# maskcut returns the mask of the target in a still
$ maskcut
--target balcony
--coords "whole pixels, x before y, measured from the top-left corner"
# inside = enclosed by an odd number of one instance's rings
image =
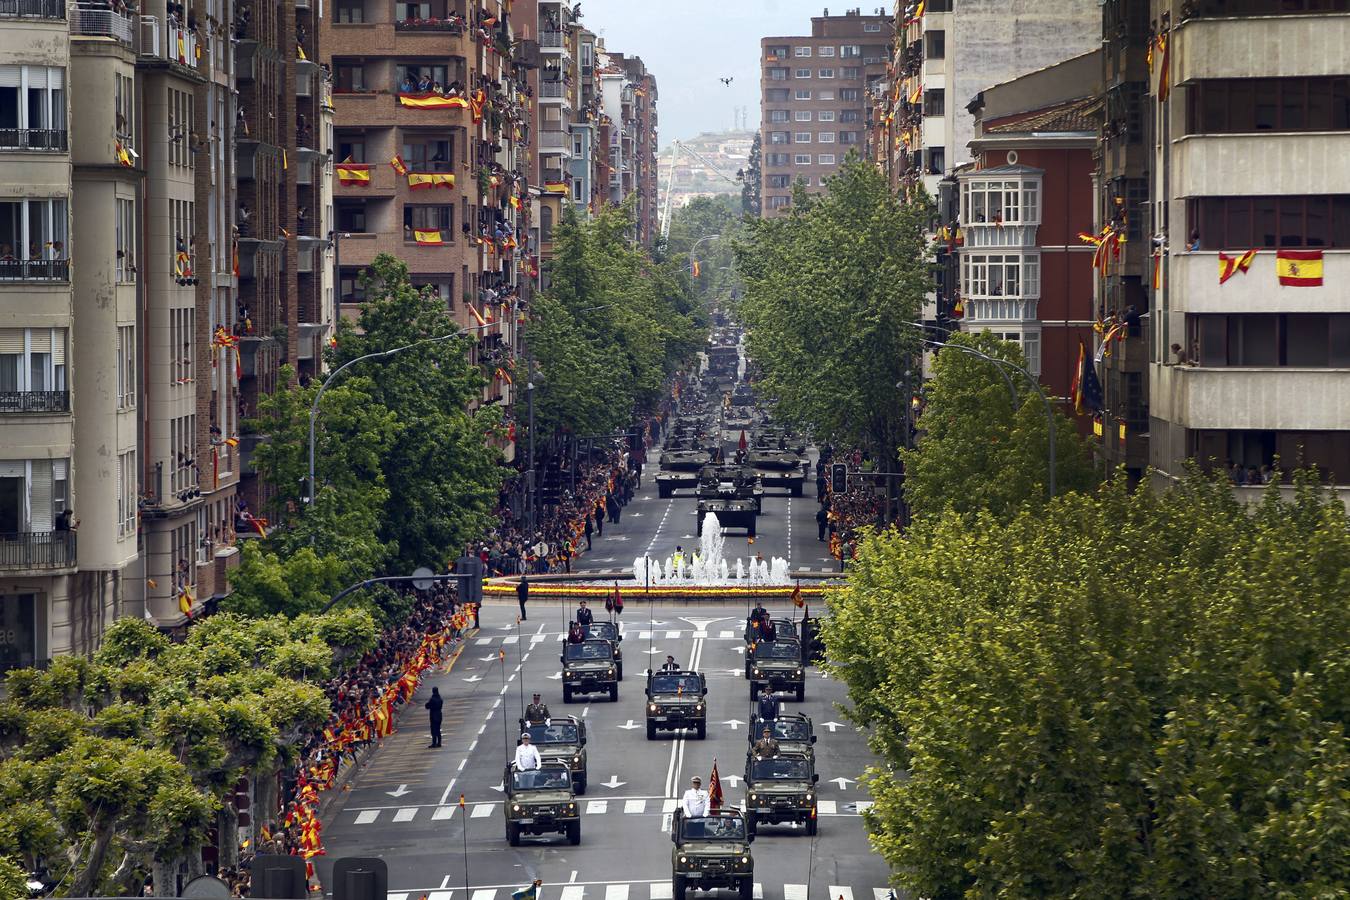
[[[64,152],[68,151],[68,132],[64,129],[22,129],[2,128],[0,132],[0,151],[33,151]]]
[[[1350,133],[1260,133],[1256,134],[1190,135],[1174,141],[1172,187],[1173,197],[1220,196],[1245,193],[1241,185],[1260,185],[1259,192],[1271,194],[1350,194]]]
[[[1324,250],[1324,287],[1291,288],[1279,286],[1276,271],[1276,250],[1262,248],[1254,258],[1247,274],[1237,274],[1221,286],[1217,282],[1218,264],[1216,251],[1201,251],[1171,254],[1168,263],[1168,286],[1171,306],[1175,311],[1193,313],[1229,313],[1350,312],[1350,300],[1341,288],[1350,278],[1350,250]]]
[[[1345,429],[1344,410],[1350,407],[1350,370],[1336,369],[1204,367],[1153,365],[1150,374],[1150,415],[1193,429],[1292,431],[1337,431]]]
[[[1265,77],[1332,76],[1344,74],[1344,48],[1350,40],[1350,18],[1343,15],[1239,15],[1232,18],[1188,20],[1174,30],[1174,37],[1181,42],[1169,57],[1176,85],[1199,79],[1245,78],[1258,71]]]
[[[71,531],[0,533],[0,571],[43,570],[73,568],[76,564],[76,534]]]
[[[0,391],[0,414],[15,413],[68,413],[70,408],[68,391]]]
[[[541,31],[539,37],[539,44],[542,50],[558,50],[566,48],[566,33],[559,31]]]
[[[32,260],[0,259],[0,282],[69,282],[69,260]]]
[[[545,99],[565,98],[567,94],[567,85],[561,81],[543,81],[540,85],[540,98]]]
[[[64,20],[66,16],[66,0],[0,0],[0,18],[22,18]]]
[[[71,33],[77,35],[110,37],[130,46],[134,44],[134,26],[132,18],[107,9],[77,7],[75,16],[71,21]]]
[[[280,362],[280,346],[272,337],[256,336],[243,336],[239,342],[240,362],[240,375],[242,379],[255,378],[260,373],[266,374],[275,371]],[[244,450],[241,445],[241,455]]]

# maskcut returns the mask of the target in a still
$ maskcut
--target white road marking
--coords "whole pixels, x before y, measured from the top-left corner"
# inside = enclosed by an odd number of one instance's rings
[[[493,810],[494,804],[490,803],[479,803],[474,805],[470,815],[471,818],[484,818],[490,816]]]
[[[451,819],[456,808],[452,806],[439,806],[433,811],[432,818],[433,821],[441,821]]]
[[[619,884],[615,885],[610,885],[606,887],[605,900],[628,900],[629,894],[629,885],[625,884]]]
[[[638,640],[650,640],[653,636],[653,631],[640,631],[638,635]]]
[[[406,822],[414,819],[418,811],[418,807],[409,807],[397,810],[394,816],[393,822]]]
[[[473,889],[472,900],[494,900],[496,893],[496,889]]]
[[[405,893],[397,893],[391,892],[387,894],[387,900],[407,900],[409,894]]]
[[[428,896],[428,900],[451,900],[454,892],[446,890],[447,891],[433,891]]]
[[[807,900],[808,896],[807,891],[807,885],[801,884],[784,884],[784,900]]]
[[[608,803],[604,800],[592,800],[587,802],[585,813],[587,815],[603,814],[607,812]]]
[[[719,633],[719,639],[730,639],[734,637],[734,632],[731,630],[721,630]]]
[[[851,887],[831,885],[828,888],[828,896],[834,900],[853,900],[853,895]]]
[[[861,814],[874,805],[873,801],[859,801],[855,804],[857,813]]]
[[[379,810],[368,810],[359,812],[354,823],[359,825],[370,824],[376,821],[379,815]]]
[[[837,803],[833,800],[818,800],[817,805],[818,815],[835,815],[837,812]]]
[[[673,888],[671,883],[667,882],[659,882],[651,884],[650,891],[650,896],[651,900],[670,900],[673,896]]]
[[[679,639],[681,632],[677,630],[675,631],[667,631],[665,635],[666,639],[670,640]]]
[[[578,885],[567,885],[562,888],[559,900],[583,900],[585,887]]]
[[[679,806],[679,799],[667,798],[663,802],[663,813],[668,814],[672,814]]]
[[[475,644],[480,646],[490,644],[493,638],[487,637],[481,637],[476,640]]]
[[[873,888],[874,900],[893,900],[893,895],[890,888]]]
[[[503,644],[514,644],[518,643],[519,639],[519,635],[508,635],[503,638],[502,641]]]
[[[645,811],[646,801],[641,799],[637,800],[627,800],[624,804],[624,814],[640,814]]]

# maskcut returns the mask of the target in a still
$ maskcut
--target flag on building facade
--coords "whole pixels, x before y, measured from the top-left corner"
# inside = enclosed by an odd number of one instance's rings
[[[1221,251],[1219,253],[1219,283],[1223,284],[1237,273],[1244,273],[1248,272],[1257,253],[1257,249],[1251,249],[1238,256],[1230,256]]]
[[[1103,398],[1102,388],[1091,360],[1086,351],[1085,342],[1080,338],[1078,362],[1072,382],[1071,391],[1075,411],[1080,415],[1089,413],[1096,414],[1101,411]]]
[[[413,234],[415,242],[420,245],[438,246],[445,244],[440,230],[414,230]]]
[[[470,104],[462,97],[447,97],[432,93],[422,93],[420,94],[399,94],[399,102],[402,106],[410,108],[427,109],[468,108]]]
[[[342,162],[336,168],[338,178],[340,185],[368,185],[371,180],[370,165],[362,163]]]
[[[451,173],[429,173],[407,172],[406,177],[409,188],[415,190],[428,189],[436,187],[453,188],[455,183],[455,176]]]
[[[1277,250],[1276,266],[1279,284],[1283,286],[1302,287],[1315,287],[1323,285],[1323,250]]]
[[[398,175],[403,176],[407,175],[409,171],[405,163],[400,154],[396,154],[390,161],[390,165]]]

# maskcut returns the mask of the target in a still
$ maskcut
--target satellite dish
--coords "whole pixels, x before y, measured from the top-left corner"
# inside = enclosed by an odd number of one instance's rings
[[[433,585],[434,572],[430,569],[426,567],[418,567],[412,574],[414,588],[420,591],[429,590]]]
[[[180,897],[185,898],[194,898],[194,900],[229,900],[231,893],[230,886],[220,879],[207,875],[202,875],[191,880],[183,887]]]

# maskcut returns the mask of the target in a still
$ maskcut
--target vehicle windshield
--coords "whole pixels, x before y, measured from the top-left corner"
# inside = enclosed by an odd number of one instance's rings
[[[800,659],[800,649],[798,644],[790,642],[776,641],[772,642],[760,642],[755,647],[754,654],[757,659],[777,659],[796,660]]]
[[[693,675],[658,675],[653,677],[651,688],[653,694],[680,694],[694,696],[702,696],[702,688],[699,678]]]
[[[567,770],[559,768],[540,769],[514,772],[512,781],[514,790],[566,790],[570,785],[570,775]]]
[[[772,734],[777,740],[798,741],[808,741],[810,737],[810,730],[805,722],[790,720],[775,720]]]
[[[530,725],[525,729],[530,736],[533,743],[537,745],[567,743],[577,743],[579,739],[577,725],[570,722]]]
[[[579,644],[566,644],[565,655],[568,660],[612,660],[612,650],[608,643],[600,641],[586,641]]]
[[[606,640],[611,641],[617,640],[619,636],[617,627],[614,623],[608,622],[595,622],[585,630],[586,636],[589,638]]]
[[[762,759],[754,761],[752,769],[755,780],[806,780],[810,778],[809,764],[804,760],[800,759],[777,757],[779,758]]]
[[[742,819],[730,817],[697,817],[683,820],[682,837],[687,840],[745,841],[745,828]]]

